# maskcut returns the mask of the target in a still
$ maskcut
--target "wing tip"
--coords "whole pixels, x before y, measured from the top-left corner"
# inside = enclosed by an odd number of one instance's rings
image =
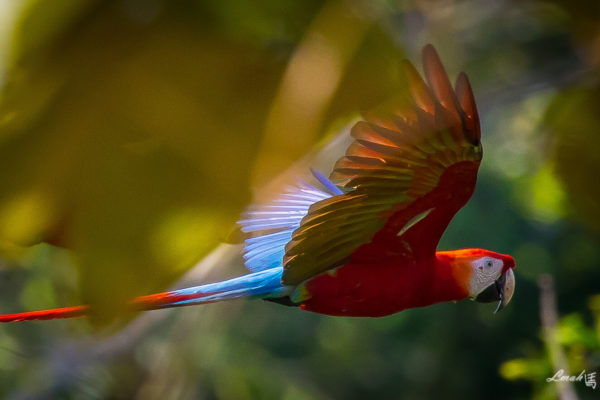
[[[429,56],[434,56],[438,58],[439,60],[439,55],[438,55],[436,50],[432,43],[426,43],[423,47],[422,52],[424,59],[426,55]]]
[[[430,44],[426,44],[423,48],[422,53],[422,61],[425,78],[435,98],[443,107],[447,111],[452,123],[457,124],[461,124],[460,108],[455,91],[451,84],[446,70],[434,46]]]
[[[430,43],[423,46],[422,53],[422,58],[423,68],[427,70],[429,68],[435,68],[437,72],[443,72],[446,77],[447,77],[446,71],[442,63],[438,53],[434,46]]]
[[[477,143],[481,140],[481,135],[480,122],[477,107],[472,88],[468,77],[466,73],[460,72],[456,80],[455,89],[459,104],[466,117],[465,120],[467,134],[472,142]]]
[[[430,113],[434,112],[435,107],[433,99],[429,89],[425,84],[421,76],[412,63],[405,58],[402,63],[401,68],[408,85],[410,93],[417,105],[422,109]]]

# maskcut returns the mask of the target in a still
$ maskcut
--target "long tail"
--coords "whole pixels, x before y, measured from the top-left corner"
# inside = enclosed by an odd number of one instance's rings
[[[283,286],[281,282],[282,268],[273,268],[238,277],[225,281],[138,297],[131,301],[130,305],[132,311],[143,311],[208,303],[244,297],[271,297],[275,298],[287,295],[291,292],[291,287]],[[12,314],[0,315],[0,323],[35,320],[45,320],[80,317],[89,315],[91,310],[90,306],[78,306]]]

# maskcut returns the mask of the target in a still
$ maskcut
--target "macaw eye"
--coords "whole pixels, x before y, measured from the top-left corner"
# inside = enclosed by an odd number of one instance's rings
[[[487,260],[489,261],[486,261],[485,265],[488,269],[489,268],[493,267],[493,262],[491,260]]]

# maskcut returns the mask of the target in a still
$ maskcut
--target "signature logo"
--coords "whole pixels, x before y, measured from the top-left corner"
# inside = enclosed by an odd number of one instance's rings
[[[578,374],[580,375],[566,375],[564,369],[559,369],[553,376],[546,379],[547,382],[585,382],[586,387],[590,387],[595,390],[597,386],[596,377],[597,372],[586,373],[585,369]]]

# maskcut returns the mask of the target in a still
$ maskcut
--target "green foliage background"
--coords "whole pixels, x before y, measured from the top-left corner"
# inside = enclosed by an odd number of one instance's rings
[[[596,180],[600,165],[600,8],[596,1],[424,0],[403,1],[183,0],[45,1],[0,2],[0,313],[88,303],[97,309],[93,319],[0,325],[0,396],[4,398],[274,399],[451,398],[556,398],[558,386],[544,380],[554,373],[552,342],[559,344],[572,373],[600,371],[600,189]],[[335,133],[357,114],[403,90],[398,71],[399,61],[406,56],[419,67],[420,48],[433,42],[453,77],[462,69],[470,75],[480,108],[485,156],[474,198],[456,217],[442,241],[441,248],[483,247],[516,256],[518,288],[509,308],[494,316],[490,307],[474,303],[442,304],[379,319],[331,318],[254,300],[120,317],[117,312],[130,297],[166,289],[191,270],[183,283],[197,284],[244,273],[238,245],[221,243],[235,238],[230,233],[241,209],[254,198],[268,197],[277,185],[265,186],[328,135]],[[559,321],[549,337],[541,327],[538,280],[547,275],[554,277]],[[594,398],[599,392],[578,383],[572,385],[580,399]]]

